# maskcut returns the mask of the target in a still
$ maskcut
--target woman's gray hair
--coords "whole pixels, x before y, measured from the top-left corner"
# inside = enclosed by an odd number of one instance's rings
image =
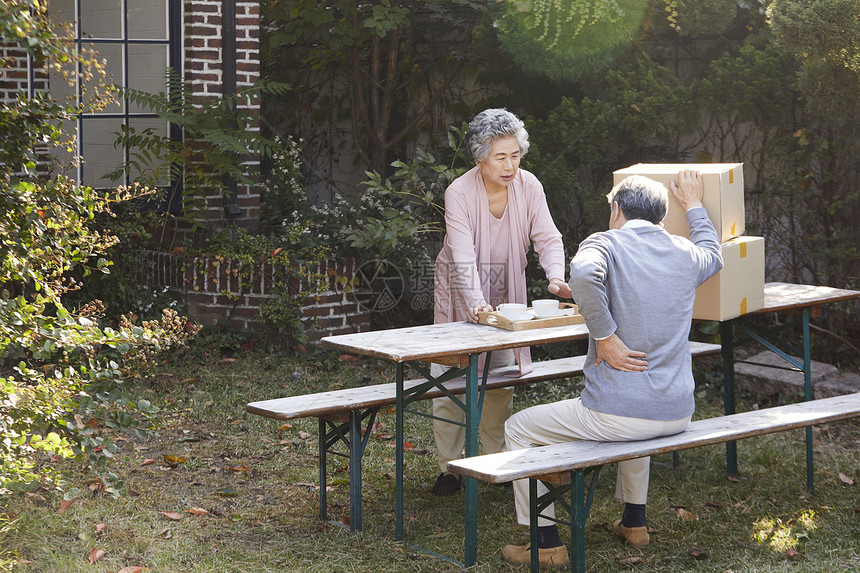
[[[470,123],[465,138],[466,144],[472,158],[475,162],[480,162],[486,159],[490,152],[494,141],[499,138],[513,136],[518,140],[521,158],[527,153],[529,146],[528,135],[523,122],[515,114],[503,109],[487,109],[477,115]]]
[[[661,222],[667,213],[668,205],[668,191],[663,184],[643,176],[634,175],[626,178],[616,185],[606,196],[611,206],[616,201],[626,220],[642,219],[657,224]]]

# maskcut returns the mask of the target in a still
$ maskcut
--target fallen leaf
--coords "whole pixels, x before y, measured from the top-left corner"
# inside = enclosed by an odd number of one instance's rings
[[[163,537],[166,539],[170,539],[172,536],[169,528],[163,528],[163,529],[159,531],[156,535],[156,537]]]
[[[238,494],[233,487],[227,487],[214,491],[214,495],[225,497],[234,497],[238,496]]]
[[[142,573],[145,571],[149,571],[151,569],[140,566],[129,566],[121,569],[116,573]]]
[[[354,362],[358,359],[357,358],[356,356],[347,354],[342,354],[344,355],[340,355],[338,359],[343,362]]]
[[[236,359],[234,358],[223,358],[218,361],[219,364],[230,363],[232,363],[236,361]]]
[[[77,498],[73,498],[71,499],[62,501],[58,510],[57,513],[62,513],[67,509],[74,503]]]
[[[164,461],[172,465],[181,464],[187,462],[187,458],[182,456],[172,455],[164,455]]]
[[[27,498],[37,503],[43,503],[46,501],[45,497],[39,494],[34,493],[30,492],[27,492],[26,495]]]
[[[687,521],[693,521],[698,520],[698,516],[696,514],[689,511],[683,508],[675,508],[675,515]]]
[[[88,555],[88,559],[90,563],[94,563],[100,559],[105,555],[105,550],[93,548]]]
[[[632,557],[625,558],[617,559],[617,563],[623,565],[629,565],[638,564],[643,562],[643,558],[636,556]]]
[[[284,424],[275,429],[278,431],[284,431],[290,429],[292,429],[294,426],[290,424]]]
[[[853,479],[852,479],[846,475],[840,472],[839,475],[838,473],[840,479],[844,484],[849,485],[849,486],[854,484],[854,483]]]
[[[209,511],[203,508],[197,507],[193,507],[189,509],[188,508],[187,512],[194,515],[205,515],[209,514]]]
[[[738,477],[734,476],[727,476],[727,480],[736,483],[740,483],[740,479]]]
[[[708,552],[704,550],[692,549],[694,550],[690,550],[689,554],[695,559],[703,559],[708,556]]]
[[[709,507],[715,508],[719,508],[722,507],[722,504],[718,502],[712,501],[711,502],[707,502],[706,505]]]
[[[305,431],[300,431],[299,433],[299,437],[302,439],[308,439],[314,436],[311,434]]]
[[[99,523],[94,525],[95,529],[95,530],[100,532],[106,530],[107,526],[107,524],[105,523]]]
[[[792,559],[796,559],[803,558],[803,554],[801,552],[794,548],[788,548],[785,553],[788,557]]]
[[[229,466],[227,469],[237,472],[247,472],[251,470],[244,464],[240,464],[242,465],[234,466]]]
[[[415,444],[414,444],[410,442],[405,442],[404,441],[403,446],[404,451],[411,450],[415,448]]]
[[[177,521],[181,519],[183,517],[181,513],[172,511],[167,511],[169,512],[159,512],[166,517],[171,520]]]
[[[148,459],[144,459],[141,464],[143,466],[149,465],[155,463],[155,460],[150,458],[146,458]]]
[[[297,352],[306,353],[307,351],[306,347],[305,346],[301,344],[297,344],[294,348],[295,351]]]
[[[29,565],[30,564],[34,564],[34,562],[30,560],[22,559],[18,559],[17,562],[19,564]]]

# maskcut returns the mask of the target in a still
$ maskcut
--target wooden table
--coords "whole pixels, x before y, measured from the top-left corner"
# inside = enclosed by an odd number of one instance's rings
[[[396,540],[404,540],[403,484],[404,450],[403,416],[406,408],[416,396],[452,378],[466,374],[467,386],[464,404],[454,400],[465,410],[465,454],[467,458],[477,454],[477,444],[483,389],[480,385],[478,356],[484,352],[588,338],[588,331],[584,324],[580,324],[516,331],[464,322],[457,322],[325,337],[320,342],[321,346],[359,355],[384,359],[395,363],[397,391],[396,416],[396,489],[395,493],[396,513]],[[477,562],[477,481],[467,477],[464,481],[465,501],[465,549],[463,566],[470,567]],[[404,364],[415,366],[430,383],[415,391],[404,391]],[[430,377],[428,362],[447,364],[454,367],[438,378]]]
[[[805,401],[812,400],[810,347],[811,343],[809,320],[810,315],[819,317],[822,305],[860,298],[860,291],[840,289],[829,287],[773,282],[765,284],[765,294],[764,307],[760,310],[720,323],[720,334],[722,350],[724,383],[724,407],[726,415],[735,414],[734,364],[739,362],[764,366],[774,366],[734,359],[735,330],[761,344],[781,357],[791,365],[785,369],[803,372],[805,384]],[[753,324],[750,318],[768,313],[779,313],[799,315],[802,329],[801,349],[778,340],[775,332],[769,332]],[[806,427],[807,464],[807,486],[810,491],[814,489],[812,441],[812,427]],[[734,476],[738,473],[736,442],[726,442],[727,476]]]
[[[354,354],[384,359],[396,363],[397,400],[396,409],[396,540],[404,540],[403,483],[403,417],[405,409],[414,397],[403,390],[404,364],[411,364],[432,383],[422,391],[465,373],[468,383],[465,398],[466,429],[465,456],[470,457],[476,454],[481,395],[477,356],[483,352],[588,338],[588,331],[584,324],[517,331],[510,331],[489,326],[459,322],[326,337],[321,340],[321,346]],[[765,284],[765,306],[760,310],[720,323],[724,375],[725,411],[726,415],[735,413],[734,364],[742,361],[734,359],[736,329],[780,355],[805,376],[807,401],[811,399],[811,374],[809,317],[816,314],[824,304],[860,298],[860,291],[774,282]],[[779,348],[770,335],[760,334],[749,321],[751,317],[774,312],[800,314],[802,323],[802,361],[798,361]],[[465,568],[476,564],[477,542],[477,483],[472,477],[464,480],[465,500]],[[727,443],[727,473],[732,476],[737,473],[737,459],[735,442]],[[807,428],[807,480],[809,489],[813,488],[812,467],[812,433]],[[432,379],[427,366],[431,361],[456,366],[438,378]]]

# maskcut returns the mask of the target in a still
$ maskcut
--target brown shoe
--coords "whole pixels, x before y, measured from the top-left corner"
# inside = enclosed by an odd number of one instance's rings
[[[569,558],[566,546],[562,545],[554,548],[538,548],[540,568],[549,567],[565,567],[569,565]],[[502,550],[502,556],[503,560],[509,563],[523,565],[529,565],[531,562],[530,543],[522,546],[506,545]]]
[[[620,518],[612,525],[612,532],[623,539],[632,546],[637,547],[643,547],[648,545],[650,540],[649,535],[645,526],[628,528],[622,525]]]

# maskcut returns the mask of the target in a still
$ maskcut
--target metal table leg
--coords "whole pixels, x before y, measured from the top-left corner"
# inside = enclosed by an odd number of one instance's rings
[[[469,355],[469,364],[467,373],[466,400],[465,458],[477,455],[478,451],[478,429],[480,418],[480,408],[483,396],[478,387],[478,355]],[[477,560],[477,481],[473,478],[467,476],[464,480],[465,506],[465,519],[464,523],[465,531],[464,565],[468,568],[476,564]]]
[[[809,307],[804,307],[802,313],[803,347],[803,366],[804,378],[805,400],[808,401],[812,400],[811,369],[811,348],[809,318]],[[807,483],[807,487],[810,492],[814,492],[814,477],[813,468],[814,464],[813,455],[813,440],[812,427],[807,425],[806,430]]]
[[[720,332],[721,352],[723,364],[724,388],[724,411],[725,415],[735,414],[734,356],[733,321],[720,322]],[[735,441],[726,442],[726,472],[729,477],[736,476],[738,472],[737,461],[737,450]]]
[[[395,411],[396,419],[395,426],[396,442],[395,463],[396,467],[395,510],[396,514],[395,531],[395,537],[396,541],[403,541],[404,537],[403,496],[403,482],[404,454],[403,450],[404,434],[403,388],[404,384],[404,367],[402,363],[397,363],[395,368],[396,372],[396,404]]]

